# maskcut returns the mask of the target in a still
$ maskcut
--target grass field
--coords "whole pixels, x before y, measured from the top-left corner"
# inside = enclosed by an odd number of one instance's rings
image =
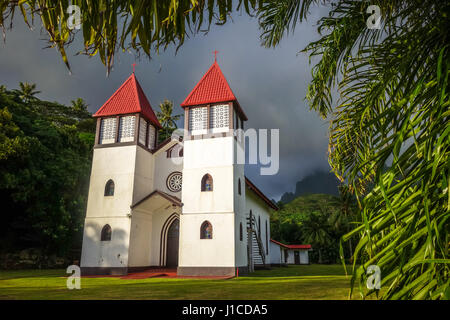
[[[65,270],[34,270],[0,271],[0,299],[145,299],[257,299],[348,299],[350,276],[346,277],[342,265],[305,265],[276,268],[269,270],[259,270],[249,276],[223,280],[160,278],[139,279],[101,278],[81,278],[81,290],[68,290],[66,286],[66,277]],[[358,292],[354,291],[353,298],[358,298]]]

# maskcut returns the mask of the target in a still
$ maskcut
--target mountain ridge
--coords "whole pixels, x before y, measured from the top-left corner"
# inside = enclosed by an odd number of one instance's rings
[[[296,184],[295,192],[285,192],[281,197],[280,201],[286,204],[299,197],[300,196],[310,194],[327,194],[337,196],[339,195],[338,187],[340,182],[333,173],[329,172],[321,171],[317,171],[305,177],[300,180]]]

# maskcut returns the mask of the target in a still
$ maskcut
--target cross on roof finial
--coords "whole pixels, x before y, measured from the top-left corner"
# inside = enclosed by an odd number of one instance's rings
[[[218,51],[216,50],[213,51],[214,55],[214,60],[216,63],[217,59],[217,55]]]
[[[136,63],[134,63],[132,64],[133,68],[133,75],[135,73],[135,69]]]

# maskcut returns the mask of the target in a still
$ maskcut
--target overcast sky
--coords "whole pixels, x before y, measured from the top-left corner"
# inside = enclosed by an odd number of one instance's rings
[[[258,165],[246,165],[246,175],[269,197],[278,200],[285,191],[294,191],[296,181],[317,170],[330,171],[327,161],[327,123],[314,112],[309,110],[305,97],[308,83],[311,79],[311,66],[306,55],[298,52],[312,40],[318,39],[316,23],[320,15],[328,11],[315,9],[307,22],[297,26],[294,35],[285,38],[276,49],[265,49],[260,44],[257,20],[243,15],[235,15],[232,22],[222,26],[213,26],[207,35],[197,35],[188,39],[175,55],[175,48],[170,48],[149,60],[143,56],[137,61],[132,53],[117,53],[114,67],[108,78],[99,57],[75,56],[76,44],[70,50],[71,76],[55,49],[46,49],[45,34],[41,34],[40,25],[36,25],[34,31],[29,30],[17,14],[13,30],[6,33],[6,43],[0,43],[0,83],[11,89],[17,88],[19,81],[36,83],[40,91],[39,98],[66,104],[80,96],[89,104],[89,110],[94,113],[114,92],[132,72],[132,63],[136,60],[136,75],[154,110],[158,111],[158,104],[166,97],[174,102],[176,112],[181,114],[180,104],[214,61],[213,50],[218,50],[218,62],[229,84],[249,119],[245,128],[280,128],[280,168],[278,174],[273,176],[260,176]]]

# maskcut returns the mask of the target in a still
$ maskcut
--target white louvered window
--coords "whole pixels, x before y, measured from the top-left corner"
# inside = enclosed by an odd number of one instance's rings
[[[139,143],[146,145],[146,141],[147,127],[147,121],[141,117],[140,119],[139,134]]]
[[[190,108],[189,111],[189,128],[192,134],[199,134],[206,133],[207,125],[207,107],[198,107],[196,108]]]
[[[100,131],[100,139],[99,143],[101,144],[105,144],[112,143],[116,142],[116,132],[117,120],[114,116],[114,118],[106,118],[101,120]]]
[[[150,149],[154,149],[155,147],[155,139],[156,131],[154,126],[150,124],[148,126],[148,148]]]
[[[213,129],[213,132],[223,132],[228,130],[229,126],[229,105],[215,105],[210,107],[210,128]]]
[[[125,117],[120,117],[119,132],[119,142],[123,142],[134,141],[135,126],[136,118],[135,116],[123,116]]]

